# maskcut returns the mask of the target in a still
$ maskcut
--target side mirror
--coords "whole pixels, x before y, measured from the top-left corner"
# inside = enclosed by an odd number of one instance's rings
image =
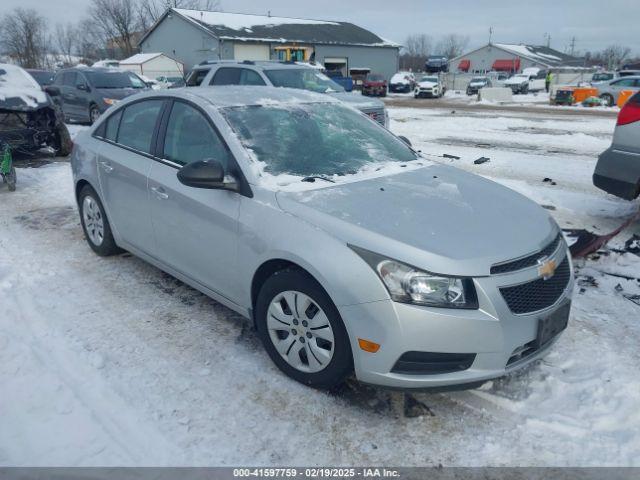
[[[223,189],[235,191],[238,189],[236,181],[231,176],[226,176],[222,164],[218,161],[212,159],[208,159],[191,163],[186,165],[179,170],[177,174],[178,180],[184,185],[196,188],[213,189]]]
[[[49,85],[44,88],[44,90],[49,96],[54,97],[60,96],[61,93],[59,88],[58,87]]]
[[[406,144],[410,147],[412,147],[412,145],[410,141],[407,137],[403,136],[398,136],[399,140],[400,139]]]

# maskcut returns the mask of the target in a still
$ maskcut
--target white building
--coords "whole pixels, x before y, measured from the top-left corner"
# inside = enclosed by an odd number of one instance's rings
[[[151,79],[155,79],[160,76],[174,77],[179,76],[183,76],[184,68],[182,63],[162,53],[140,53],[119,62],[119,68],[123,70],[127,70],[144,76]]]

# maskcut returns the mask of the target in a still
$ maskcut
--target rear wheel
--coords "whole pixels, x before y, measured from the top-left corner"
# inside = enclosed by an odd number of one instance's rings
[[[279,369],[294,380],[315,388],[329,389],[340,384],[352,370],[353,361],[348,335],[337,309],[324,289],[308,274],[300,270],[288,269],[276,273],[264,283],[257,298],[255,313],[257,330],[268,354]]]
[[[84,231],[87,242],[93,251],[100,256],[109,256],[120,252],[121,250],[116,244],[111,231],[110,225],[101,202],[95,190],[86,184],[81,190],[78,201],[82,226]]]
[[[606,105],[611,107],[614,103],[614,99],[612,95],[608,94],[602,94],[600,97],[600,99],[604,101]]]

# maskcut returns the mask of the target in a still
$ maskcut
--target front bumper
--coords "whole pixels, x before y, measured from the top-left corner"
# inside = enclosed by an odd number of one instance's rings
[[[411,85],[409,84],[390,84],[389,89],[390,92],[397,93],[407,93],[411,92]]]
[[[523,367],[544,355],[558,337],[537,348],[530,348],[537,338],[540,320],[549,317],[559,310],[568,308],[573,287],[573,274],[569,279],[559,298],[551,305],[541,310],[528,314],[513,314],[499,290],[502,287],[530,282],[539,278],[536,266],[516,272],[492,275],[474,280],[480,306],[479,310],[462,310],[434,308],[399,303],[389,300],[339,307],[351,338],[356,376],[361,382],[396,388],[428,388],[473,383],[499,377]],[[431,352],[457,354],[474,354],[472,361],[464,369],[447,373],[407,374],[393,371],[399,359],[407,352]],[[358,346],[359,337],[382,345],[376,353],[363,352]],[[561,241],[562,246],[551,256],[559,265],[566,257],[572,271],[572,266],[565,243]]]
[[[414,93],[415,96],[422,97],[436,97],[440,94],[438,89],[434,89],[428,88],[430,89],[416,89]]]

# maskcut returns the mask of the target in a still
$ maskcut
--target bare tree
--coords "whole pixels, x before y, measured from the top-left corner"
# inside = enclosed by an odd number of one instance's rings
[[[136,39],[139,32],[138,16],[136,11],[137,3],[133,0],[91,0],[89,11],[89,18],[87,25],[94,30],[92,33],[98,35],[105,46],[115,56],[122,56],[126,57],[132,55],[137,48]]]
[[[4,51],[21,65],[26,68],[40,68],[45,66],[47,49],[47,28],[45,18],[34,9],[16,8],[2,18],[0,26],[0,43]]]
[[[69,22],[65,24],[57,24],[55,31],[55,42],[58,52],[62,57],[63,62],[68,65],[73,64],[72,56],[78,53],[79,35],[78,28],[72,23]]]
[[[441,38],[437,45],[436,49],[438,54],[443,55],[450,59],[461,55],[467,47],[469,43],[469,37],[456,34],[448,34]]]
[[[609,69],[618,68],[622,66],[624,62],[630,58],[631,52],[631,48],[619,45],[611,45],[602,50],[602,57],[604,65]]]
[[[148,30],[168,8],[178,8],[212,11],[221,11],[221,4],[220,0],[141,0],[138,6],[138,21],[142,31]]]
[[[424,66],[426,59],[431,52],[432,44],[431,37],[425,34],[412,34],[407,37],[403,50],[400,56],[400,68],[406,70],[421,70]]]

